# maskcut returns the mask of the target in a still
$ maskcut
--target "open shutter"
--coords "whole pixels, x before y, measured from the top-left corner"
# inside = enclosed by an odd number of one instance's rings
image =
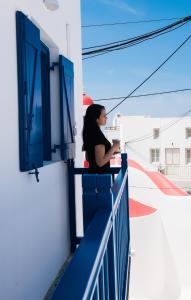
[[[50,161],[51,159],[51,115],[50,106],[51,108],[50,101],[50,56],[49,49],[46,45],[41,42],[41,76],[42,96],[42,113],[43,133],[43,160],[46,161]]]
[[[75,136],[74,105],[74,78],[73,63],[66,58],[60,55],[59,60],[60,83],[60,100],[61,122],[61,156],[62,160],[66,160],[75,158],[75,139],[74,134]]]
[[[19,108],[19,129],[20,151],[20,171],[26,171],[43,166],[43,145],[42,122],[42,109],[41,86],[41,56],[40,33],[38,28],[21,12],[17,11],[16,14],[17,38],[17,51],[18,73],[18,86]]]

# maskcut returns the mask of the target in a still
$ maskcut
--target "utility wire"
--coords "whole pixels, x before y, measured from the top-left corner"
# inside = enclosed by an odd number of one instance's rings
[[[160,189],[165,190],[174,190],[187,189],[191,189],[191,185],[190,187],[171,187],[173,188],[159,187],[157,188],[153,187],[139,186],[133,186],[129,185],[129,187],[138,188],[150,189],[155,190],[162,190]]]
[[[151,34],[155,33],[157,31],[162,30],[169,29],[169,26],[171,29],[171,25],[173,27],[177,25],[177,21],[176,23],[173,23],[167,26],[154,30],[150,32],[146,33],[133,37],[127,39],[119,40],[117,41],[104,44],[96,45],[97,46],[85,47],[81,49],[84,50],[99,48],[109,46],[115,45],[120,43],[124,43],[130,41],[141,38],[148,34],[150,35]],[[188,21],[187,19],[186,23]],[[182,25],[182,23],[181,21],[182,26],[184,23]],[[176,25],[173,25],[174,24]]]
[[[153,96],[166,94],[175,93],[187,91],[191,91],[191,88],[187,88],[183,89],[176,90],[166,91],[153,93],[143,94],[131,96],[128,98],[135,98],[144,97]],[[92,100],[95,102],[104,101],[108,101],[115,100],[124,99],[125,96],[120,96],[122,97],[117,97],[103,98]]]
[[[98,52],[111,49],[115,47],[123,46],[123,45],[138,41],[157,34],[161,33],[179,25],[184,24],[191,20],[191,16],[188,16],[176,22],[170,24],[166,26],[150,32],[148,32],[144,34],[127,39],[110,43],[100,45],[89,47],[84,48],[81,50],[85,50],[94,49],[94,50],[83,52],[82,55],[88,55],[98,53]]]
[[[134,42],[130,43],[126,43],[122,46],[117,46],[112,49],[104,50],[99,53],[92,55],[92,54],[82,59],[83,60],[91,59],[91,58],[102,55],[115,51],[122,50],[139,44],[148,40],[154,39],[155,38],[164,34],[166,34],[172,31],[176,30],[181,27],[185,25],[188,21],[185,23],[181,24],[175,28],[170,29],[167,31],[163,32],[151,37],[148,37],[139,41]]]
[[[184,117],[190,113],[191,109],[190,109],[175,121],[173,121],[164,126],[160,131],[160,134],[176,124],[177,123],[181,121]],[[147,134],[143,136],[141,136],[132,140],[131,140],[126,143],[134,143],[142,141],[148,139],[153,138],[154,134],[153,136],[153,132],[152,134]]]
[[[135,21],[129,21],[119,22],[109,23],[97,24],[93,24],[83,25],[80,27],[85,28],[96,27],[113,26],[118,25],[135,24],[147,23],[156,22],[164,21],[175,20],[179,20],[182,18],[174,17],[172,18],[167,18],[155,19],[151,19]]]
[[[167,124],[161,129],[160,130],[160,134],[176,124],[176,123],[180,122],[183,118],[191,112],[191,109],[190,109],[187,111],[176,120],[171,122]],[[139,142],[142,141],[146,140],[147,139],[153,138],[153,133],[151,134],[149,133],[147,134],[134,139],[127,142],[126,143],[126,144]]]
[[[176,52],[178,52],[181,47],[183,47],[184,43],[185,45],[186,43],[191,37],[191,35],[189,35],[184,41],[184,42],[175,49],[175,51],[171,52],[173,53],[166,58],[168,59],[166,59],[161,63],[157,69],[156,69],[144,80],[127,96],[111,109],[107,114],[109,114],[110,113],[120,105],[128,98],[137,90],[145,83],[160,69],[161,69],[164,64],[173,57]]]

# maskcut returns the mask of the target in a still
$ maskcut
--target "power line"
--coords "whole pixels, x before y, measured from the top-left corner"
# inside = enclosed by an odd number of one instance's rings
[[[157,188],[153,187],[139,186],[128,185],[130,186],[128,187],[139,188],[149,189],[156,190],[174,190],[187,189],[191,189],[191,185],[190,187],[170,187],[172,188],[160,187]]]
[[[170,24],[166,26],[150,32],[131,38],[123,40],[105,44],[99,45],[96,46],[83,48],[82,50],[84,50],[95,49],[93,50],[87,51],[82,53],[82,55],[92,55],[97,54],[101,52],[117,48],[123,46],[141,41],[151,37],[153,37],[161,33],[169,30],[175,27],[178,27],[178,25],[183,25],[187,23],[187,22],[191,20],[191,16],[188,16],[176,22]]]
[[[183,118],[191,112],[191,109],[190,109],[187,111],[180,117],[179,118],[178,120],[174,121],[171,122],[166,125],[161,129],[160,130],[160,134],[176,124],[176,123],[180,122]],[[143,136],[141,136],[132,140],[131,140],[126,143],[134,143],[142,141],[148,139],[153,138],[153,133],[151,134],[147,134]]]
[[[116,46],[112,49],[104,50],[99,53],[92,55],[92,54],[82,59],[83,60],[85,60],[93,58],[97,56],[98,56],[110,53],[111,52],[125,49],[139,44],[148,40],[150,40],[160,36],[164,34],[166,34],[172,31],[176,30],[181,27],[185,25],[188,22],[181,24],[175,28],[170,29],[167,31],[160,33],[156,34],[155,36],[149,37],[146,38],[142,40],[129,43],[124,43],[124,45],[122,46]]]
[[[183,118],[191,112],[191,109],[190,109],[183,114],[175,121],[173,121],[167,124],[161,129],[160,130],[160,134],[176,124],[176,123],[180,122]],[[143,141],[147,139],[153,138],[153,134],[149,133],[147,134],[134,139],[127,142],[126,143],[126,144],[139,142]]]
[[[159,92],[144,94],[136,95],[128,97],[129,98],[135,98],[144,97],[153,96],[166,94],[175,93],[187,91],[191,91],[191,88],[187,88],[183,89],[175,90],[167,91]],[[117,97],[103,98],[92,100],[95,102],[103,101],[107,101],[116,100],[123,99],[126,97],[124,96],[120,96],[122,97]]]
[[[126,39],[120,40],[117,41],[104,44],[96,45],[97,46],[86,47],[82,48],[82,50],[86,50],[91,49],[99,48],[107,46],[110,46],[121,43],[126,43],[124,42],[130,41],[141,38],[141,37],[145,37],[144,36],[149,34],[149,35],[159,31],[159,30],[163,30],[167,29],[165,30],[171,29],[171,27],[173,27],[177,25],[179,25],[179,21],[178,24],[177,23],[173,23],[167,26],[154,30],[147,33],[142,34],[137,36]],[[181,21],[180,25],[182,25],[185,23],[181,24],[183,23]],[[189,20],[185,21],[188,22],[188,21]]]
[[[109,114],[110,113],[120,105],[128,98],[137,90],[153,76],[165,63],[173,57],[176,52],[178,52],[181,47],[183,47],[184,43],[185,45],[186,43],[191,37],[191,35],[189,35],[184,41],[181,45],[176,48],[175,51],[171,52],[173,53],[166,58],[168,59],[166,59],[161,63],[157,69],[156,69],[145,79],[127,96],[111,109],[107,114]]]
[[[113,26],[118,25],[135,24],[147,23],[156,22],[165,21],[174,20],[178,20],[182,18],[174,17],[173,18],[169,18],[153,19],[142,20],[134,21],[130,21],[118,22],[110,23],[94,24],[83,25],[80,27],[85,28],[96,27]]]

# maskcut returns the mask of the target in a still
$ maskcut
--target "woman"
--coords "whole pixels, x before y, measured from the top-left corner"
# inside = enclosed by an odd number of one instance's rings
[[[87,109],[86,114],[84,118],[83,137],[83,150],[86,151],[86,158],[89,163],[89,169],[90,173],[110,173],[110,160],[112,156],[113,156],[115,152],[119,151],[119,145],[120,147],[119,141],[115,141],[112,147],[110,143],[106,138],[102,132],[100,127],[105,125],[107,118],[106,114],[105,107],[97,104],[91,104]]]

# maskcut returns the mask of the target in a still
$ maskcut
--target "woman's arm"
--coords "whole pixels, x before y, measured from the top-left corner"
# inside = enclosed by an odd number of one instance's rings
[[[104,166],[112,157],[115,152],[119,149],[119,143],[115,143],[107,153],[105,153],[105,146],[103,145],[96,145],[95,148],[95,156],[96,164],[100,167]]]

